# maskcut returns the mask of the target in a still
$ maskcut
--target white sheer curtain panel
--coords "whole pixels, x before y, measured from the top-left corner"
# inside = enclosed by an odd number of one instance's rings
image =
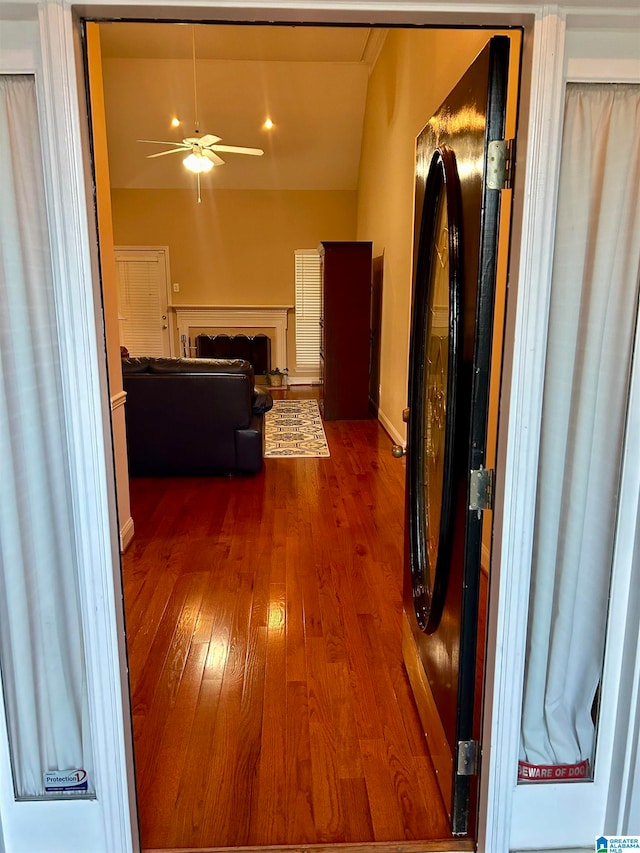
[[[91,789],[92,771],[82,630],[76,580],[71,501],[49,239],[34,77],[18,75],[0,77],[0,320],[0,663],[16,797],[74,796],[59,789],[66,786],[49,779],[50,792],[45,791],[44,772],[48,771],[87,771],[89,793]]]
[[[637,318],[640,259],[640,86],[573,84],[567,88],[545,382],[521,742],[520,760],[536,765],[572,764],[593,759],[595,734],[592,712],[602,669],[621,463],[634,335]]]

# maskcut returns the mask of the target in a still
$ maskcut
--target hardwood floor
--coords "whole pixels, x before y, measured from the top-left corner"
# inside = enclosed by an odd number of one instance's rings
[[[325,423],[331,459],[266,460],[263,472],[254,477],[133,479],[130,487],[136,535],[123,564],[141,837],[144,848],[224,847],[382,842],[450,838],[448,824],[401,658],[404,462],[391,458],[391,441],[376,421]]]

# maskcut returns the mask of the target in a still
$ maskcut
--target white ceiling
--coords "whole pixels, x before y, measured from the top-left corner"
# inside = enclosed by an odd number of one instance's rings
[[[226,144],[264,148],[264,157],[224,154],[225,164],[203,177],[203,187],[243,189],[297,189],[354,190],[357,186],[362,127],[370,67],[376,58],[387,31],[358,27],[316,27],[108,23],[100,25],[111,183],[115,188],[192,188],[196,179],[183,167],[181,153],[150,160],[145,155],[164,150],[162,146],[137,143],[137,139],[177,141],[193,135],[195,110],[192,46],[195,34],[198,119],[201,133],[215,133]],[[267,132],[262,126],[269,115],[275,127]],[[175,115],[184,123],[178,129],[169,124]]]

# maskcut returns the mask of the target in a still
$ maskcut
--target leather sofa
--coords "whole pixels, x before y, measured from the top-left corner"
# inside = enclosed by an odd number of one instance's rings
[[[126,404],[127,443],[129,471],[132,476],[198,475],[225,473],[255,473],[261,469],[263,455],[263,415],[274,404],[268,392],[254,388],[254,371],[248,361],[236,359],[211,359],[138,357],[122,359],[123,387],[127,395]]]

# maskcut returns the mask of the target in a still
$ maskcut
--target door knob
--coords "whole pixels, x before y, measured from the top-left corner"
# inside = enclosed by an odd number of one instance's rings
[[[394,444],[392,447],[392,453],[393,457],[397,458],[401,458],[406,455],[406,448],[401,445]]]
[[[410,414],[410,410],[409,408],[405,408],[404,410],[403,408],[402,418],[403,422],[408,423]]]
[[[162,328],[166,330],[168,327],[168,325],[167,324],[163,324]]]

